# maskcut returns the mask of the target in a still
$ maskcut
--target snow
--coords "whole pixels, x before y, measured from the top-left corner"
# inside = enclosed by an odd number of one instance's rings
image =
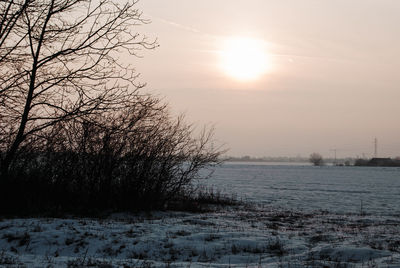
[[[400,168],[396,167],[347,167],[329,166],[317,167],[306,165],[267,165],[260,163],[247,164],[237,163],[226,163],[216,170],[208,183],[227,193],[235,193],[247,200],[258,203],[269,204],[286,208],[312,211],[317,210],[325,210],[340,213],[359,213],[361,204],[364,212],[382,215],[400,215]]]
[[[171,211],[134,214],[123,213],[113,214],[101,219],[79,218],[21,218],[0,220],[0,267],[85,267],[89,266],[106,267],[400,267],[400,248],[399,185],[391,176],[399,176],[399,169],[347,170],[340,169],[338,174],[328,167],[319,169],[311,176],[313,167],[288,167],[290,175],[281,174],[286,167],[245,167],[245,174],[241,182],[236,166],[225,165],[214,174],[220,177],[209,180],[212,185],[228,185],[240,195],[246,194],[251,203],[239,206],[218,208],[211,212],[203,213],[169,212]],[[360,187],[354,186],[361,182],[348,181],[347,185],[340,185],[336,180],[346,183],[344,179],[327,179],[318,176],[334,174],[347,177],[352,172],[356,180],[363,180]],[[373,198],[373,202],[364,201],[362,210],[359,204],[351,204],[360,197],[360,191],[364,197]],[[282,202],[290,194],[284,190],[273,191],[278,185],[282,188],[292,187],[292,201]],[[333,192],[335,196],[339,187],[341,199],[336,201],[336,207],[330,203]],[[244,182],[256,174],[258,185]],[[376,188],[371,187],[377,173],[381,183]],[[280,183],[267,178],[280,173],[277,179]],[[379,196],[386,187],[388,196]],[[308,195],[316,191],[328,195]],[[382,206],[383,200],[389,200],[387,206]],[[223,178],[231,174],[231,182]],[[239,192],[242,184],[244,192]],[[294,199],[298,206],[293,206]],[[331,185],[325,190],[327,184]]]
[[[52,218],[30,219],[3,219],[0,223],[0,264],[24,264],[30,267],[41,267],[49,265],[55,267],[96,264],[105,264],[115,266],[140,267],[145,264],[151,267],[212,267],[302,267],[306,265],[317,267],[323,265],[352,264],[348,267],[369,267],[368,264],[389,267],[400,267],[400,219],[396,217],[330,214],[323,212],[306,213],[288,210],[284,211],[265,206],[244,206],[223,209],[201,214],[170,212],[157,212],[149,214],[132,215],[128,214],[113,215],[105,219],[56,219]]]

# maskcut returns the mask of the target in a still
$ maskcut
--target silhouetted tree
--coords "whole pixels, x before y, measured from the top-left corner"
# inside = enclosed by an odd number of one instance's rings
[[[220,148],[212,146],[212,129],[204,129],[197,137],[193,126],[184,122],[183,117],[171,117],[167,106],[158,99],[138,91],[144,85],[136,82],[137,74],[134,69],[119,60],[119,53],[135,55],[140,48],[153,49],[157,44],[137,34],[134,26],[145,23],[139,10],[135,9],[136,0],[115,1],[105,0],[16,0],[17,1],[0,1],[0,212],[88,210],[95,209],[145,209],[160,208],[180,195],[186,196],[192,189],[192,182],[205,176],[201,171],[205,168],[219,163]]]
[[[127,210],[163,208],[165,204],[182,196],[190,196],[194,180],[202,178],[208,174],[201,172],[205,168],[218,164],[221,150],[212,145],[212,129],[200,131],[199,136],[194,135],[194,128],[184,122],[183,117],[174,118],[169,115],[166,105],[153,97],[138,97],[134,105],[113,113],[93,114],[59,122],[40,132],[33,142],[24,144],[23,153],[11,164],[9,172],[12,180],[1,193],[0,210],[23,211],[48,211],[54,209],[64,211],[92,211],[108,209],[120,209]]]
[[[323,158],[320,154],[316,153],[312,153],[309,158],[309,161],[315,166],[320,166],[324,164],[323,159]]]
[[[20,147],[34,139],[45,129],[67,120],[80,118],[88,115],[114,111],[135,105],[138,89],[144,85],[136,82],[137,74],[133,68],[120,62],[118,53],[128,53],[135,56],[139,48],[154,48],[156,44],[135,32],[135,26],[147,22],[141,18],[141,12],[135,8],[136,0],[115,1],[107,0],[18,0],[16,1],[0,1],[0,129],[1,173],[6,174]]]
[[[22,40],[20,39],[14,39],[15,27],[20,18],[23,14],[28,5],[29,0],[17,0],[13,1],[0,1],[0,17],[1,15],[0,24],[0,62],[3,62],[7,60],[8,55],[10,55],[13,50],[17,48]],[[9,44],[11,40],[12,44]]]

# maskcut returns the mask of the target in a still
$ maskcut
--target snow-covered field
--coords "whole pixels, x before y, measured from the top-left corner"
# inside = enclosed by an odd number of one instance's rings
[[[229,193],[236,193],[241,197],[256,203],[278,206],[290,209],[297,209],[309,211],[316,210],[324,210],[337,213],[359,213],[361,206],[364,213],[379,215],[395,215],[400,216],[400,167],[348,167],[330,166],[316,167],[305,164],[301,165],[272,165],[268,163],[227,163],[216,169],[208,184]]]
[[[218,169],[208,183],[228,189],[248,198],[253,204],[221,208],[211,212],[198,214],[178,212],[156,212],[136,215],[124,214],[115,214],[103,219],[0,219],[0,266],[11,267],[85,267],[89,266],[106,267],[400,267],[400,216],[399,169],[350,169],[341,168],[334,171],[332,167],[321,168],[272,166],[268,167],[244,167],[241,181],[237,164],[227,164]],[[352,172],[356,181],[349,180],[347,176]],[[330,204],[336,195],[337,199],[335,205]],[[293,175],[281,175],[284,170]],[[324,178],[333,174],[338,177]],[[361,207],[360,196],[364,202]],[[272,179],[275,173],[276,181]]]

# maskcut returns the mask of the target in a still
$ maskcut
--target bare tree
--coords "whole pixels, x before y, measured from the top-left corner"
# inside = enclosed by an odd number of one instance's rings
[[[25,143],[22,149],[24,153],[10,167],[9,174],[13,179],[0,189],[0,214],[2,204],[7,204],[6,210],[21,211],[29,208],[42,210],[55,206],[60,210],[91,209],[149,209],[162,208],[171,201],[173,203],[184,198],[194,197],[193,192],[196,187],[192,182],[210,175],[204,169],[219,163],[219,157],[222,152],[221,148],[212,145],[212,129],[205,129],[195,136],[193,126],[185,123],[183,117],[172,117],[168,112],[167,106],[154,97],[140,97],[134,105],[112,113],[93,114],[74,119],[61,121],[41,131],[41,136],[36,138],[33,143]],[[10,202],[18,195],[18,204]]]
[[[324,164],[323,159],[323,157],[319,154],[314,152],[310,155],[309,160],[312,164],[316,166],[320,166]]]
[[[22,40],[15,37],[15,33],[14,29],[23,13],[28,6],[29,0],[17,0],[13,1],[1,1],[0,4],[0,63],[6,60],[8,55],[17,47]],[[8,44],[12,41],[13,43],[12,45]]]
[[[62,121],[94,114],[114,111],[134,104],[137,100],[138,94],[137,90],[144,85],[136,82],[137,74],[131,66],[122,64],[118,52],[137,56],[137,51],[142,48],[151,49],[155,47],[156,43],[137,33],[134,26],[146,23],[136,6],[137,0],[114,1],[110,0],[38,0],[14,1],[10,0],[0,2],[1,21],[0,28],[0,128],[1,173],[6,173],[17,152],[21,145],[38,135],[41,131]]]

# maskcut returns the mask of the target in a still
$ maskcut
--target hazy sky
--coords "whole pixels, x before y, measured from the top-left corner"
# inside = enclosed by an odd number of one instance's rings
[[[333,156],[331,149],[337,149],[338,157],[363,155],[373,156],[373,138],[378,137],[378,156],[400,156],[400,0],[241,0],[141,0],[138,6],[153,23],[138,29],[150,37],[157,37],[160,45],[158,49],[142,53],[144,57],[133,62],[141,74],[141,80],[148,83],[147,89],[164,97],[171,105],[174,112],[185,112],[188,120],[200,125],[213,123],[216,128],[216,138],[230,148],[229,155],[277,156],[306,156],[315,151],[327,157]],[[242,81],[232,78],[221,70],[221,54],[225,40],[233,37],[241,37],[262,41],[268,54],[270,69],[256,80]]]

